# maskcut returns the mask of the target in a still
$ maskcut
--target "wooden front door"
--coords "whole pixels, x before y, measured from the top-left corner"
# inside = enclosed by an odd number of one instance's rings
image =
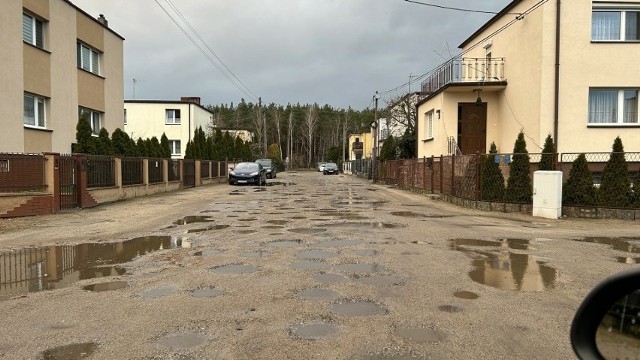
[[[482,154],[486,153],[486,133],[487,103],[480,104],[472,103],[460,103],[458,107],[458,136],[457,143],[463,155],[468,154],[474,154],[478,152]]]

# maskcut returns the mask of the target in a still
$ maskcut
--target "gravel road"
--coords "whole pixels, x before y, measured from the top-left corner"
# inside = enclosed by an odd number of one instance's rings
[[[283,172],[265,188],[219,184],[41,217],[0,220],[0,312],[2,316],[0,359],[517,359],[574,359],[568,338],[573,313],[588,290],[605,277],[635,265],[637,254],[628,252],[637,241],[638,222],[569,219],[547,220],[520,214],[493,213],[464,209],[427,197],[346,175],[326,176],[316,172]]]

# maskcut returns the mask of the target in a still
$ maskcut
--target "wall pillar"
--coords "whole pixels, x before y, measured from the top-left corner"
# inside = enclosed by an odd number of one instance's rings
[[[60,207],[60,184],[59,165],[59,161],[60,153],[45,153],[44,155],[46,160],[45,165],[45,184],[47,185],[46,192],[52,195],[53,198],[51,208],[51,213],[55,213],[59,211]]]

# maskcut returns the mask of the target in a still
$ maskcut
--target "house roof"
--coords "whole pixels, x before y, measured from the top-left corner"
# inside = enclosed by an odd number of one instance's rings
[[[116,32],[107,26],[96,19],[96,18],[89,14],[85,11],[74,4],[69,0],[62,0],[66,3],[74,8],[79,12],[91,19],[96,23],[103,27],[105,29],[113,34],[123,40],[125,40],[125,38],[120,35]]]
[[[510,3],[497,14],[493,17],[481,27],[462,43],[457,48],[463,48],[467,45],[480,34],[502,17],[507,14],[515,7],[520,3],[525,0],[514,0]]]
[[[210,110],[203,106],[199,104],[190,101],[170,100],[124,100],[125,105],[126,104],[130,103],[135,104],[174,104],[193,105],[198,107],[205,111],[209,112],[209,113],[213,114]]]

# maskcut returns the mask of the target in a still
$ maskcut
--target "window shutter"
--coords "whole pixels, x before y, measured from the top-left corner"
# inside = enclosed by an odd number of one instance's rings
[[[90,57],[91,59],[90,49],[83,45],[81,46],[82,52],[82,68],[85,70],[89,71],[91,70],[90,65]]]
[[[33,44],[33,31],[32,24],[33,18],[27,14],[23,14],[23,40],[28,43]]]

